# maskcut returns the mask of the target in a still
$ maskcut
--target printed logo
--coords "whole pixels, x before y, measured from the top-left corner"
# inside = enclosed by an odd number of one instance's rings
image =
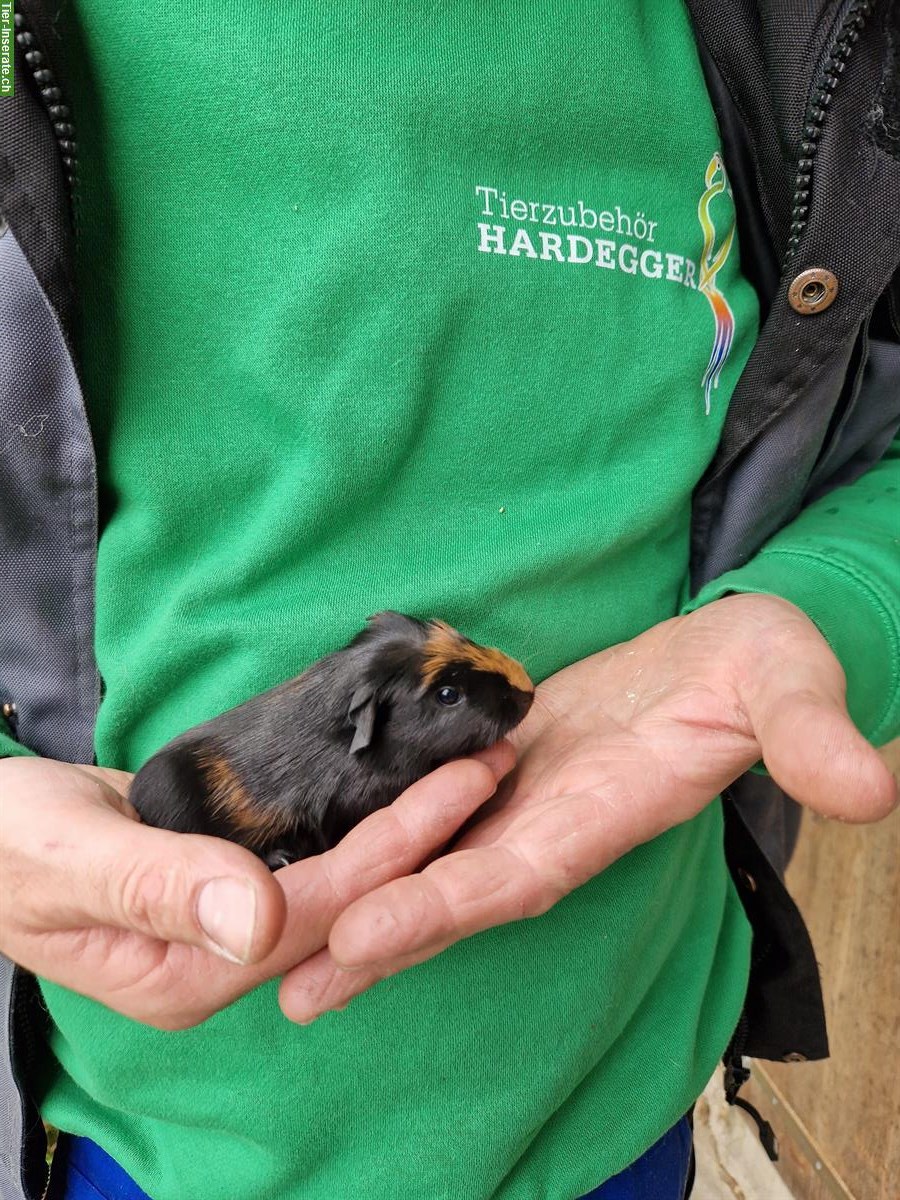
[[[10,97],[14,95],[14,15],[13,0],[0,0],[0,96]]]
[[[477,248],[482,253],[568,265],[591,266],[682,286],[703,293],[712,308],[715,325],[712,353],[701,383],[707,416],[711,410],[711,390],[717,386],[734,338],[734,316],[715,279],[727,260],[734,240],[734,219],[718,249],[716,243],[717,234],[710,211],[713,199],[724,191],[732,195],[721,156],[715,153],[705,171],[705,189],[698,203],[698,216],[703,236],[703,249],[699,260],[658,247],[656,237],[660,222],[648,218],[643,210],[629,211],[618,205],[605,209],[590,207],[581,198],[569,205],[510,196],[500,188],[484,185],[474,187],[478,203]]]
[[[648,219],[643,211],[627,212],[617,205],[612,209],[600,210],[589,207],[580,199],[569,205],[507,197],[507,192],[480,184],[475,191],[481,205],[479,216],[500,219],[503,223],[477,222],[479,252],[575,265],[592,265],[654,280],[662,279],[697,289],[698,263],[685,256],[656,249],[654,236],[659,222]],[[588,236],[584,232],[615,234],[617,238]],[[555,232],[575,228],[581,232]],[[511,221],[520,227],[510,230]]]
[[[716,232],[710,213],[710,208],[713,198],[725,191],[731,196],[731,190],[721,157],[716,153],[712,157],[705,174],[706,188],[698,204],[698,216],[704,237],[698,288],[707,298],[712,308],[715,325],[714,341],[710,359],[702,383],[704,393],[706,414],[710,414],[712,389],[718,387],[719,379],[732,345],[734,333],[734,316],[725,297],[716,287],[716,276],[727,260],[733,242],[735,227],[733,220],[720,248],[714,252]]]

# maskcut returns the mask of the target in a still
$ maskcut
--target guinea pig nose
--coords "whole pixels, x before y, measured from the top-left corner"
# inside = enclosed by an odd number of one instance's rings
[[[522,721],[532,706],[535,692],[518,689],[513,689],[510,694],[509,711],[510,730]]]

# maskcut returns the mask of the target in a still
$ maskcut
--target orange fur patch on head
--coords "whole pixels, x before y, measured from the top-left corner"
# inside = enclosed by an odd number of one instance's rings
[[[431,630],[423,648],[422,678],[427,687],[434,682],[438,675],[453,662],[464,662],[474,669],[503,676],[512,687],[525,692],[534,692],[534,685],[520,663],[494,648],[481,646],[464,637],[456,630],[442,621],[434,620],[431,624]]]
[[[197,756],[209,792],[210,810],[213,815],[230,823],[234,830],[240,833],[244,842],[250,846],[264,844],[281,833],[286,831],[289,825],[289,817],[274,806],[268,810],[262,808],[249,793],[240,781],[228,760],[222,755],[204,753]]]

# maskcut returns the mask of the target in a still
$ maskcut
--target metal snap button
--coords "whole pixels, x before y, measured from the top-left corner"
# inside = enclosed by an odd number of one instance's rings
[[[787,1063],[795,1063],[806,1062],[807,1060],[806,1056],[799,1052],[790,1052],[783,1055],[783,1061]]]
[[[802,315],[809,315],[823,311],[831,305],[838,291],[838,282],[836,276],[830,271],[824,268],[810,268],[797,275],[789,286],[788,299],[794,310]]]
[[[736,872],[739,878],[746,888],[751,892],[756,892],[757,888],[757,884],[753,876],[745,869],[741,867]]]

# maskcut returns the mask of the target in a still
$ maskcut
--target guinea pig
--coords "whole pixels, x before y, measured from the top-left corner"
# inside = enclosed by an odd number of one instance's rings
[[[444,762],[489,747],[517,726],[531,708],[535,688],[521,665],[498,650],[477,645],[441,620],[421,620],[388,610],[374,615],[347,646],[313,663],[304,673],[178,736],[147,761],[133,780],[129,799],[146,823],[174,830],[215,835],[243,844],[275,868],[333,847],[358,821],[391,802],[415,781]]]

